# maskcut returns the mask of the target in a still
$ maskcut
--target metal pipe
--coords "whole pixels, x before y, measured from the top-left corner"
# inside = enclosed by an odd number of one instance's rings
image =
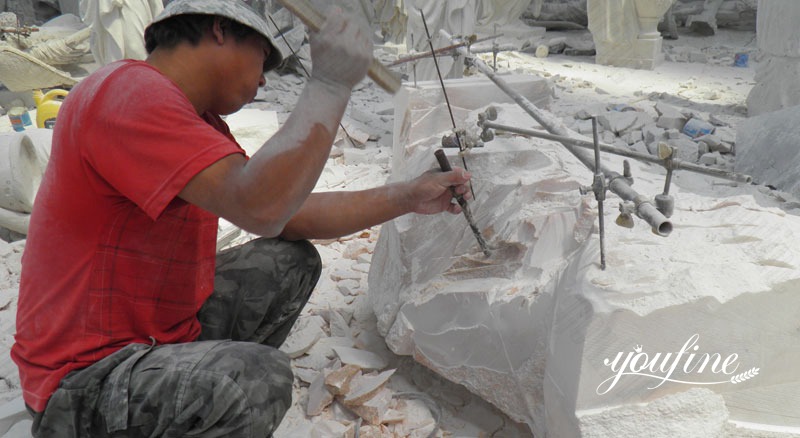
[[[468,46],[481,42],[501,37],[504,34],[497,34],[491,36],[478,39],[464,41],[456,44],[454,44],[437,49],[432,53],[439,54],[450,52],[459,47]],[[432,56],[430,51],[421,53],[400,58],[393,62],[386,64],[387,67],[391,67],[405,63],[421,59],[428,58]],[[412,41],[412,47],[413,45],[413,39]]]
[[[594,172],[602,171],[609,179],[609,187],[611,191],[624,200],[633,202],[635,206],[635,214],[650,224],[655,235],[668,236],[672,230],[672,224],[647,198],[637,193],[619,173],[608,170],[602,166],[596,170],[591,158],[568,142],[560,143],[581,162]],[[567,136],[568,131],[561,121],[554,117],[546,114],[523,96],[515,91],[487,65],[481,60],[471,55],[462,47],[455,49],[460,53],[510,97],[525,111],[549,132],[558,135]],[[440,30],[440,34],[452,42],[456,42],[451,35],[444,30]]]
[[[520,128],[504,125],[489,121],[484,121],[481,126],[492,129],[560,142],[562,143],[567,142],[575,146],[583,148],[593,148],[592,142],[585,140],[538,131]],[[690,171],[736,182],[747,183],[752,183],[752,177],[748,175],[735,173],[722,170],[704,167],[693,163],[687,163],[673,158],[673,168],[677,169]],[[599,147],[601,151],[656,164],[664,165],[664,161],[656,157],[630,150],[622,149],[608,144],[600,143]]]

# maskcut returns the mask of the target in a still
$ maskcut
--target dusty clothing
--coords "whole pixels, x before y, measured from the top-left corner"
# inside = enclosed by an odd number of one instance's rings
[[[306,302],[320,274],[321,263],[317,252],[309,242],[289,242],[271,239],[258,239],[219,255],[214,293],[202,308],[200,318],[203,323],[202,341],[172,345],[131,344],[88,368],[71,373],[63,380],[42,414],[35,414],[33,430],[35,437],[173,437],[192,436],[215,437],[268,437],[280,422],[291,403],[292,379],[288,356],[274,348],[282,343]]]
[[[233,140],[224,122],[214,114],[198,116],[193,106],[176,85],[149,65],[136,61],[122,61],[102,68],[73,88],[60,110],[49,165],[37,195],[22,263],[16,341],[10,354],[19,368],[24,399],[34,410],[41,411],[62,378],[73,370],[84,368],[132,343],[149,344],[152,336],[159,345],[195,341],[201,330],[196,314],[213,290],[217,227],[217,217],[176,197],[194,175],[225,156],[244,152]]]

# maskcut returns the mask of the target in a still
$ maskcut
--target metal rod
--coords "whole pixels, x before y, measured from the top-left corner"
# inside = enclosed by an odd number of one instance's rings
[[[434,52],[436,55],[449,52],[459,47],[466,46],[474,44],[503,36],[503,33],[473,40],[465,41],[440,48],[435,50]],[[420,53],[397,59],[397,60],[391,63],[387,64],[387,67],[391,67],[412,61],[427,58],[432,56],[430,52],[423,53]],[[413,46],[413,35],[412,37],[412,48]]]
[[[449,99],[435,52],[432,40],[423,11],[419,9],[422,21],[434,63],[448,110],[456,140],[459,148],[459,151],[463,153],[465,149],[462,144],[449,100]],[[461,158],[464,169],[468,171],[468,169],[465,157],[462,153]],[[470,181],[469,186],[474,200],[476,198],[471,181]],[[462,46],[456,50],[465,50]]]
[[[626,180],[616,172],[608,171],[600,168],[609,180],[609,185],[610,190],[624,200],[634,202],[636,215],[649,223],[654,233],[661,236],[668,236],[672,230],[672,224],[649,200],[632,189]],[[555,117],[546,114],[523,96],[515,91],[487,65],[481,60],[468,54],[464,47],[455,49],[472,61],[474,66],[482,72],[519,105],[526,112],[552,134],[567,136],[567,128]],[[567,142],[560,143],[581,162],[594,172],[596,170],[591,158]],[[441,34],[451,41],[456,42],[445,30],[439,30]]]
[[[605,176],[597,169],[601,169],[598,127],[597,117],[592,117],[593,138],[594,144],[595,170],[595,177],[593,183],[593,187],[596,199],[598,203],[598,217],[600,248],[600,264],[601,270],[605,270],[606,266],[605,251],[604,212],[604,204],[606,187],[605,184]]]
[[[457,201],[482,251],[487,258],[492,255],[485,240],[475,222],[467,202],[462,195],[457,195],[453,187],[451,185],[450,190],[452,195]],[[434,154],[443,172],[448,172],[453,170],[443,149],[437,149]]]
[[[593,148],[593,143],[585,140],[564,136],[552,134],[545,132],[504,125],[488,121],[484,121],[482,127],[539,138],[556,141],[562,143],[566,143],[583,148]],[[688,163],[673,159],[672,166],[676,169],[685,170],[735,182],[748,183],[752,182],[752,176],[702,166],[692,163]],[[640,153],[635,151],[618,148],[611,145],[600,143],[599,147],[601,151],[656,164],[664,166],[664,160],[647,154]]]

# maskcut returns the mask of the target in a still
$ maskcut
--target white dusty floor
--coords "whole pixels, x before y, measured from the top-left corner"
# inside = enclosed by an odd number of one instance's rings
[[[321,322],[313,338],[318,339],[314,348],[294,360],[296,379],[294,403],[275,437],[338,436],[346,429],[354,430],[357,419],[336,401],[316,416],[306,417],[309,380],[336,355],[331,352],[332,345],[351,345],[374,352],[385,361],[383,370],[397,369],[387,385],[396,400],[392,405],[407,415],[401,426],[384,427],[383,436],[391,436],[390,430],[412,436],[427,436],[439,416],[439,429],[433,436],[460,437],[531,437],[528,427],[514,423],[492,406],[455,384],[445,380],[407,357],[395,356],[386,350],[377,334],[376,323],[366,297],[368,264],[381,228],[377,227],[334,241],[316,242],[325,266],[320,282],[298,326]],[[554,85],[555,98],[550,110],[571,126],[576,112],[600,104],[628,104],[654,114],[653,105],[659,101],[705,113],[712,113],[735,128],[746,115],[744,103],[753,82],[754,70],[755,36],[753,32],[722,31],[715,37],[701,38],[684,35],[677,41],[665,41],[665,47],[671,59],[653,71],[639,71],[595,65],[593,57],[570,57],[557,55],[542,59],[519,53],[501,53],[497,62],[501,69],[547,77]],[[318,186],[319,190],[343,190],[370,187],[382,183],[389,175],[392,117],[390,96],[367,81],[355,93],[345,122],[351,135],[371,134],[363,150],[344,145],[337,148]],[[0,404],[20,396],[18,373],[7,355],[13,339],[20,261],[24,240],[8,244],[0,242]],[[283,122],[303,81],[292,76],[271,79],[258,101],[249,107],[277,111],[277,120]],[[752,54],[750,66],[746,68],[733,67],[733,55],[741,52]],[[242,135],[252,140],[268,134],[266,129],[248,129]],[[688,52],[704,54],[692,59],[706,60],[702,63],[680,62]],[[381,436],[377,429],[362,426],[360,436]],[[586,38],[579,33],[553,33],[553,37],[563,35],[573,38]],[[0,131],[11,131],[4,116]],[[314,344],[309,340],[297,339],[299,343]]]

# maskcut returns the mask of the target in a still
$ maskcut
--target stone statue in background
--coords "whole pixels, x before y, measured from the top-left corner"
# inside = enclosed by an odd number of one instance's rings
[[[380,25],[385,40],[405,45],[410,51],[427,53],[430,49],[422,18],[423,13],[435,48],[452,44],[439,35],[439,29],[444,30],[452,36],[467,36],[478,33],[480,29],[491,29],[495,24],[501,26],[517,20],[530,4],[531,0],[454,0],[445,2],[433,0],[375,0],[373,3],[376,20]],[[462,63],[450,55],[439,59],[443,77],[462,77]],[[431,80],[436,78],[436,72],[432,60],[418,61],[416,68],[416,78],[420,80]]]
[[[677,35],[674,29],[680,26],[691,26],[691,21],[708,20],[706,17],[713,17],[715,29],[719,27],[743,30],[755,30],[757,0],[677,0],[667,14],[664,21],[665,37],[673,40]],[[587,0],[534,0],[520,18],[529,24],[534,22],[573,23],[583,26],[587,26]]]
[[[696,33],[707,36],[714,35],[717,29],[717,23],[716,16],[724,0],[705,0],[701,14],[691,15],[687,20],[686,26]]]
[[[747,98],[748,116],[751,117],[800,104],[800,82],[797,77],[800,72],[800,29],[797,25],[797,18],[800,14],[800,3],[796,0],[760,0],[758,6],[757,29],[757,42],[760,60],[756,68],[755,84]]]
[[[122,59],[145,59],[146,55],[143,37],[144,29],[163,9],[162,0],[140,0],[136,1],[114,0],[80,0],[80,7],[81,19],[92,28],[91,37],[91,51],[97,63],[104,65]]]
[[[663,40],[657,29],[658,23],[675,0],[588,0],[587,5],[589,28],[593,35],[597,55],[596,60],[599,64],[642,69],[652,69],[663,60],[662,45]]]
[[[475,34],[477,0],[455,0],[446,2],[422,0],[407,0],[405,4],[405,12],[407,17],[406,40],[406,45],[410,51],[419,52],[429,52],[430,48],[422,18],[423,13],[434,47],[441,47],[451,43],[441,36],[438,31],[442,29],[454,36]],[[458,78],[463,76],[463,60],[456,56],[443,56],[438,58],[439,67],[444,78]],[[437,79],[437,73],[432,59],[422,59],[416,65],[415,75],[417,80],[432,80]]]

